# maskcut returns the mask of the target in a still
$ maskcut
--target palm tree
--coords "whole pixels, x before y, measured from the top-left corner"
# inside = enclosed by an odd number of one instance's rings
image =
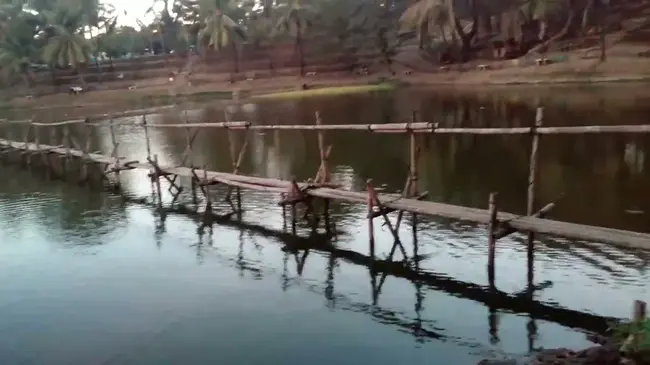
[[[10,74],[19,74],[22,78],[28,88],[31,87],[31,74],[28,67],[38,58],[38,49],[34,39],[34,33],[35,27],[32,21],[33,16],[28,13],[24,13],[13,18],[3,25],[5,31],[4,35],[0,41],[0,66],[5,73]]]
[[[303,36],[311,25],[310,17],[312,13],[312,8],[301,4],[299,0],[293,0],[288,10],[278,21],[276,28],[280,31],[294,35],[295,41],[295,45],[299,55],[300,69],[301,78],[305,74],[304,70],[305,66],[303,44]]]
[[[210,15],[206,17],[203,27],[199,32],[199,39],[208,43],[208,45],[218,51],[230,44],[232,49],[233,59],[234,74],[239,73],[239,61],[237,45],[244,42],[247,38],[243,28],[229,16],[223,13],[220,8],[215,7]],[[231,81],[234,81],[234,75],[231,75]]]
[[[86,64],[90,61],[91,47],[88,41],[83,37],[82,33],[84,26],[84,19],[85,15],[80,7],[71,7],[69,1],[61,1],[59,5],[52,11],[45,11],[44,14],[48,24],[41,34],[41,36],[47,38],[47,43],[43,50],[43,60],[49,64],[54,66],[65,67],[71,66],[78,74],[82,65]],[[85,85],[85,80],[80,75],[80,81]]]

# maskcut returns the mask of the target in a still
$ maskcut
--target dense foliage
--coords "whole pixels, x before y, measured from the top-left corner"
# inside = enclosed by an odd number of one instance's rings
[[[467,61],[488,45],[499,42],[520,53],[535,47],[543,47],[571,32],[584,31],[604,18],[605,0],[153,0],[147,15],[154,20],[146,24],[138,20],[138,27],[120,26],[119,17],[124,16],[102,0],[0,0],[0,68],[7,74],[21,76],[26,84],[30,85],[32,72],[38,68],[79,70],[87,65],[151,53],[184,53],[191,49],[215,52],[225,49],[236,49],[246,43],[261,47],[275,42],[294,43],[302,74],[305,66],[305,45],[318,44],[323,51],[334,50],[351,57],[361,52],[374,52],[390,69],[391,59],[405,34],[417,34],[420,49],[437,52],[454,61]]]

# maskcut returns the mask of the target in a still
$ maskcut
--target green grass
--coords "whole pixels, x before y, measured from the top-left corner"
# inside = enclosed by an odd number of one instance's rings
[[[378,84],[366,85],[355,85],[351,86],[329,87],[304,90],[298,90],[265,94],[253,97],[256,99],[291,99],[311,97],[332,96],[336,96],[349,94],[368,93],[382,91],[390,91],[395,89],[399,84],[392,82],[383,82]]]
[[[199,92],[185,95],[153,94],[143,95],[143,96],[134,98],[129,100],[131,103],[140,106],[156,106],[172,104],[179,101],[188,100],[199,102],[204,101],[208,101],[216,99],[231,99],[233,93],[229,91],[206,91],[204,92]]]

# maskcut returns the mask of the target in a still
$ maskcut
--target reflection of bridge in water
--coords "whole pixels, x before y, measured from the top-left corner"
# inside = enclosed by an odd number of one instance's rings
[[[328,307],[368,314],[376,322],[396,327],[400,331],[412,334],[418,342],[433,340],[449,341],[460,345],[477,346],[463,339],[444,334],[444,329],[438,327],[434,320],[422,318],[423,303],[427,289],[437,291],[486,305],[488,312],[489,333],[493,343],[499,342],[498,330],[498,310],[527,316],[529,320],[526,326],[529,346],[529,351],[533,351],[537,330],[537,320],[543,320],[590,333],[603,333],[607,329],[609,318],[566,308],[555,304],[541,302],[533,299],[534,292],[551,285],[547,282],[535,286],[529,283],[527,289],[519,293],[510,294],[499,290],[492,286],[483,286],[458,280],[435,272],[421,270],[417,233],[414,229],[411,258],[406,261],[393,261],[389,258],[381,259],[349,250],[337,248],[332,235],[318,233],[314,230],[308,237],[302,237],[286,231],[286,220],[284,230],[276,230],[260,225],[234,220],[230,216],[221,218],[217,223],[240,230],[238,253],[236,259],[229,258],[223,262],[234,266],[243,273],[249,272],[258,278],[268,273],[281,275],[282,279],[281,290],[287,290],[293,283],[325,297]],[[335,268],[339,266],[341,261],[368,269],[368,279],[371,292],[369,303],[359,302],[335,291]],[[283,269],[281,273],[245,258],[245,231],[267,238],[278,241],[284,245]],[[389,276],[408,280],[414,287],[414,317],[403,312],[384,308],[380,304],[381,295],[385,281]],[[328,254],[324,285],[320,286],[300,279],[312,251]],[[208,232],[198,229],[197,257],[202,260],[208,246],[210,255],[219,253],[211,243],[211,228]],[[295,266],[296,278],[289,274],[291,261]],[[157,225],[164,230],[164,214]],[[177,213],[185,215],[186,211],[171,210],[172,214]],[[193,218],[200,220],[202,215],[196,214]],[[259,245],[253,240],[254,245]]]

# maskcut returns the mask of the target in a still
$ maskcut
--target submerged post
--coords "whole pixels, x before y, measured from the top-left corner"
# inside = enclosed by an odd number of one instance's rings
[[[212,203],[209,189],[210,185],[208,182],[207,170],[207,166],[203,166],[203,182],[205,185],[206,206],[204,214],[204,222],[209,220],[211,223],[212,213]]]
[[[495,233],[497,226],[497,203],[496,201],[497,193],[491,193],[489,197],[489,204],[490,220],[488,226],[488,278],[490,287],[495,287],[495,258],[496,240]]]
[[[146,143],[147,159],[151,158],[151,152],[150,141],[148,133],[148,129],[146,115],[145,113],[142,118],[142,120],[144,131]]]
[[[538,153],[540,136],[537,132],[538,128],[542,127],[543,121],[543,107],[537,107],[536,112],[535,125],[531,128],[532,140],[532,144],[529,165],[529,170],[527,196],[527,207],[526,212],[528,217],[534,214],[536,199],[536,189],[537,167],[539,158]],[[527,267],[528,265],[527,275],[528,283],[532,285],[534,272],[534,243],[535,235],[532,231],[528,233],[527,248]]]
[[[153,159],[154,165],[154,174],[153,176],[155,180],[156,189],[157,195],[157,200],[158,208],[161,212],[162,210],[162,197],[159,172],[159,166],[158,155],[156,154]]]
[[[371,186],[372,180],[368,178],[367,182],[368,192],[367,202],[368,218],[368,226],[370,257],[375,258],[375,248],[374,229],[374,225],[373,221],[374,215],[374,197],[373,192]]]
[[[92,125],[88,124],[89,120],[86,118],[85,131],[85,143],[82,150],[82,164],[80,182],[83,183],[87,182],[89,180],[88,165],[92,162],[89,156],[91,145],[91,131]]]
[[[66,151],[65,161],[64,168],[64,174],[68,174],[69,172],[71,160],[71,154],[70,137],[70,133],[68,125],[67,124],[62,127],[64,128],[63,141],[62,141]]]
[[[119,163],[118,146],[119,144],[116,137],[114,126],[114,121],[111,115],[109,122],[111,139],[113,148],[111,155],[113,159],[113,166],[115,173],[115,180],[116,178],[115,186],[118,190],[120,187],[120,172]],[[156,167],[156,173],[159,167],[157,160],[155,160]],[[157,175],[156,179],[158,186],[158,190],[160,187],[158,177]]]

